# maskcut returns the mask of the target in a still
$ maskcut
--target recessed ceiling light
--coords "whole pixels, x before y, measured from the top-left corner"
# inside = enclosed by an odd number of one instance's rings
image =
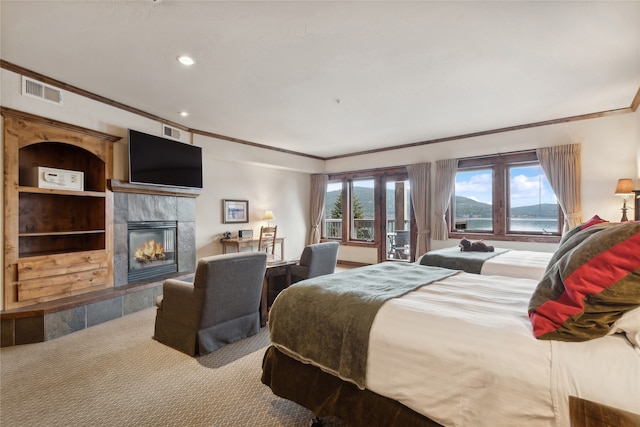
[[[185,111],[181,111],[180,113],[179,111],[179,115],[183,117],[187,117],[189,114],[189,113]]]
[[[180,56],[179,58],[178,56],[178,61],[183,64],[189,66],[194,64],[195,62],[191,57],[187,56]]]

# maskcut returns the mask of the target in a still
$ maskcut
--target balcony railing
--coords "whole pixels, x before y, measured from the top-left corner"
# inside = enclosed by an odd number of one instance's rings
[[[395,220],[387,220],[386,226],[387,234],[384,239],[385,247],[386,259],[408,261],[409,247],[408,245],[398,249],[396,245],[396,233]],[[351,239],[373,242],[375,238],[375,223],[373,219],[354,219],[352,229],[355,233],[356,237]],[[328,238],[342,239],[342,219],[325,219],[323,226],[323,237]],[[410,221],[406,219],[404,229],[410,230]]]
[[[323,235],[327,238],[342,238],[342,219],[325,219],[323,226]]]
[[[354,238],[360,240],[373,241],[375,237],[374,223],[374,219],[355,219],[353,222],[355,234]],[[325,219],[323,225],[324,237],[342,239],[342,219]],[[388,233],[395,232],[395,220],[387,220],[386,229]],[[404,229],[408,230],[410,226],[410,221],[406,219]]]

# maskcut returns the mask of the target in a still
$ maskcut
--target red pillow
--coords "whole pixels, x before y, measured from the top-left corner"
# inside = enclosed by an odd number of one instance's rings
[[[592,218],[580,225],[580,230],[583,230],[597,224],[605,222],[610,222],[601,218],[597,215],[594,215]]]
[[[550,262],[544,275],[531,297],[529,305],[529,315],[536,338],[566,341],[584,341],[606,335],[613,324],[628,311],[640,306],[640,223],[626,222],[621,224],[602,227],[592,227],[576,234],[566,242],[553,256],[560,255],[554,262]]]

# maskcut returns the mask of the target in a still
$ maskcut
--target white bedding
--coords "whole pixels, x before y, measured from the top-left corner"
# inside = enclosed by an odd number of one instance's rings
[[[546,268],[553,254],[552,252],[544,252],[517,250],[510,250],[487,260],[483,263],[480,274],[485,275],[494,275],[510,277],[526,278],[536,280],[541,280],[544,274]]]
[[[367,370],[367,389],[396,400],[445,426],[546,426],[569,427],[568,396],[573,395],[630,411],[640,413],[640,358],[623,335],[617,334],[582,343],[572,343],[536,340],[533,335],[527,313],[528,300],[538,282],[533,280],[461,273],[421,288],[402,297],[388,301],[379,310],[371,329]]]

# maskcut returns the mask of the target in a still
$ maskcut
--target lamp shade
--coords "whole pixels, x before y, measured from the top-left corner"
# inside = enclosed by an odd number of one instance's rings
[[[276,219],[274,213],[270,210],[266,210],[264,213],[263,218],[261,219],[269,221],[270,220],[274,220]]]
[[[632,194],[634,190],[634,186],[633,179],[629,178],[624,178],[626,179],[619,179],[615,190],[615,194],[618,195],[625,195]]]

